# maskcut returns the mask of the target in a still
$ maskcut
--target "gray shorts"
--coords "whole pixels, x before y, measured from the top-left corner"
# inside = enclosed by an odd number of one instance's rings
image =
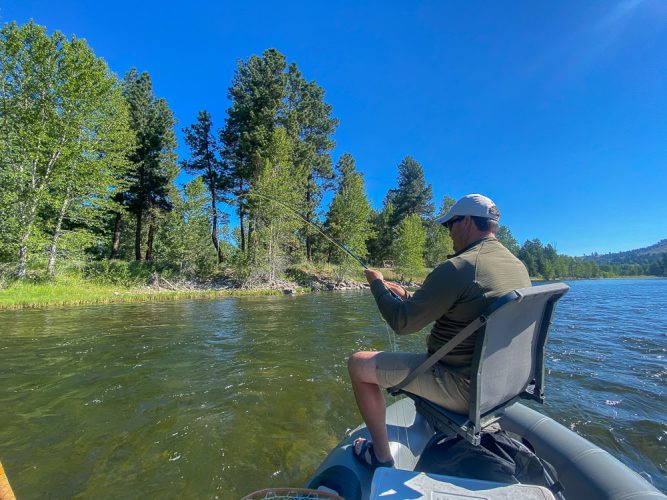
[[[459,413],[467,413],[469,405],[469,380],[461,375],[448,371],[439,362],[434,365],[404,387],[406,391],[423,397],[451,411]],[[379,383],[382,388],[387,388],[397,384],[406,378],[408,374],[416,368],[428,358],[428,354],[417,354],[401,352],[380,352],[374,357],[376,364],[376,372]]]

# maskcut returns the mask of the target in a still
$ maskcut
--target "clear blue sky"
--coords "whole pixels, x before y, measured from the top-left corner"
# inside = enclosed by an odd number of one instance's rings
[[[209,109],[217,126],[223,125],[229,103],[226,96],[237,61],[274,46],[297,64],[306,78],[318,81],[341,123],[335,135],[334,161],[345,151],[352,153],[365,177],[371,202],[378,208],[387,190],[396,186],[397,165],[406,154],[421,162],[438,206],[445,193],[456,198],[475,191],[493,197],[502,212],[502,220],[520,242],[534,238],[556,245],[559,252],[571,255],[626,250],[649,245],[667,237],[664,194],[667,189],[667,0],[579,1],[370,1],[236,2],[118,0],[111,2],[52,0],[0,0],[0,21],[24,23],[31,18],[50,29],[83,38],[121,77],[132,65],[151,74],[157,95],[166,98],[179,121],[178,131],[195,121],[199,109]],[[181,141],[179,154],[188,155]]]

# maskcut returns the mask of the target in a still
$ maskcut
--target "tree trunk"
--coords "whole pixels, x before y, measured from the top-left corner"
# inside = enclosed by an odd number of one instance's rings
[[[309,175],[308,180],[308,184],[306,190],[306,204],[307,210],[306,219],[310,222],[312,218],[312,212],[310,206],[312,195],[310,189],[310,183],[312,180],[312,175]],[[310,226],[308,223],[306,226],[306,258],[308,262],[312,262],[312,239],[310,233]]]
[[[19,263],[17,273],[17,279],[21,279],[25,278],[26,273],[27,251],[27,244],[21,244],[19,248]]]
[[[61,234],[62,222],[67,211],[67,207],[69,203],[69,188],[68,193],[63,201],[52,237],[52,241],[49,250],[49,255],[47,267],[47,276],[52,277],[54,273],[57,251],[57,243]]]
[[[241,236],[241,251],[243,255],[246,249],[245,240],[244,216],[245,214],[243,208],[242,195],[243,197],[243,182],[241,179],[240,184],[240,195],[238,199],[239,205],[240,234]]]
[[[248,255],[250,256],[252,252],[253,243],[255,243],[252,241],[254,230],[254,221],[251,215],[249,213],[248,218],[248,226],[247,243]]]
[[[136,222],[135,241],[135,260],[140,261],[142,260],[141,247],[142,220],[143,211],[141,209],[137,212],[136,216],[137,224]]]
[[[154,238],[156,232],[157,220],[156,213],[157,215],[157,206],[154,201],[150,210],[149,221],[149,227],[147,240],[146,261],[152,261],[153,248]]]
[[[215,199],[215,190],[211,187],[212,216],[212,228],[211,237],[218,256],[218,263],[222,263],[224,260],[224,255],[222,249],[219,244],[217,233],[218,217]]]
[[[19,240],[19,247],[17,277],[20,280],[26,277],[27,266],[28,244],[36,212],[36,203],[34,203],[27,209],[23,203],[20,203],[19,208],[19,219],[20,229],[22,233]]]
[[[122,215],[120,211],[116,213],[114,228],[111,253],[110,258],[112,259],[116,259],[118,255],[119,251],[120,244],[121,224],[121,219]]]

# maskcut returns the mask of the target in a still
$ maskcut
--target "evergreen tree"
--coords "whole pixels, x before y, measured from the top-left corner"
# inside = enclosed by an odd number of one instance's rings
[[[245,231],[248,223],[248,232],[252,232],[252,220],[247,222],[248,204],[255,201],[244,197],[262,165],[262,158],[270,142],[277,121],[277,117],[283,106],[286,84],[286,64],[284,56],[274,49],[268,49],[260,57],[253,55],[246,61],[239,61],[228,96],[232,104],[229,110],[224,129],[220,133],[224,160],[229,163],[238,205],[241,251],[246,252],[247,235]]]
[[[497,233],[497,239],[511,252],[516,256],[519,252],[520,247],[517,241],[513,236],[510,230],[507,226],[500,225]]]
[[[123,195],[130,211],[136,218],[135,243],[135,260],[142,260],[142,244],[144,217],[149,216],[149,222],[145,260],[152,260],[154,237],[156,233],[159,211],[169,211],[172,207],[169,192],[170,186],[178,173],[175,154],[176,140],[174,130],[175,120],[165,100],[156,98],[149,75],[146,71],[139,75],[136,69],[132,68],[125,76],[123,92],[129,106],[131,126],[136,136],[137,144],[136,150],[129,156],[137,171],[132,177],[129,190]]]
[[[160,238],[156,244],[155,255],[175,268],[180,274],[196,278],[205,278],[213,272],[217,262],[217,250],[212,249],[209,243],[210,239],[210,223],[211,211],[210,192],[202,177],[196,177],[185,185],[182,193],[176,192],[170,193],[170,197],[173,201],[173,210],[165,214],[165,222],[160,229]],[[222,241],[218,244],[223,247],[226,243]],[[178,191],[174,186],[171,191]]]
[[[324,102],[324,91],[314,82],[306,82],[295,64],[287,65],[285,57],[275,49],[268,49],[260,56],[252,56],[246,61],[239,62],[229,94],[232,105],[229,109],[225,127],[221,134],[224,158],[230,164],[234,183],[234,191],[239,203],[240,235],[241,250],[245,251],[254,229],[254,218],[250,213],[256,200],[242,197],[256,180],[259,171],[270,154],[266,151],[270,146],[274,130],[278,127],[284,128],[290,141],[290,160],[298,171],[299,181],[297,188],[302,194],[302,200],[298,205],[309,220],[313,218],[327,180],[332,178],[330,151],[334,144],[330,137],[338,121],[330,117],[332,107]],[[304,228],[307,258],[312,256],[311,228]]]
[[[392,251],[394,258],[396,268],[402,275],[402,279],[410,281],[424,272],[424,255],[426,240],[426,234],[423,226],[421,217],[417,214],[410,214],[401,223],[398,229],[396,239],[392,247]]]
[[[370,218],[371,214],[371,208],[366,193],[362,174],[356,171],[354,158],[348,153],[343,153],[336,166],[338,173],[337,191],[331,203],[327,216],[326,225],[331,235],[339,241],[360,258],[365,258],[368,252],[365,244],[373,234]],[[345,252],[331,244],[329,248],[329,260],[341,264],[347,263],[351,260]]]
[[[231,180],[219,155],[219,147],[215,136],[212,131],[212,123],[210,113],[204,110],[199,112],[196,123],[184,129],[186,143],[191,151],[191,159],[182,161],[181,164],[188,174],[201,174],[202,179],[210,194],[211,206],[211,239],[217,254],[218,263],[223,263],[225,255],[218,239],[219,213],[215,202],[223,201],[225,192],[231,189]]]
[[[426,184],[423,168],[419,163],[409,156],[406,156],[398,166],[399,173],[398,176],[398,187],[389,191],[388,195],[389,201],[394,207],[393,224],[396,228],[403,219],[410,215],[415,214],[419,215],[423,220],[427,220],[431,218],[434,210],[434,206],[432,202],[432,186]]]
[[[293,160],[296,166],[303,168],[305,173],[304,198],[306,220],[312,220],[321,201],[323,192],[331,188],[334,175],[330,153],[335,144],[331,137],[339,121],[332,117],[332,107],[324,101],[324,90],[314,81],[309,82],[305,80],[296,65],[292,63],[287,72],[287,93],[286,112],[281,120],[293,142]],[[311,261],[313,256],[313,236],[317,232],[306,222],[303,227],[307,260]]]

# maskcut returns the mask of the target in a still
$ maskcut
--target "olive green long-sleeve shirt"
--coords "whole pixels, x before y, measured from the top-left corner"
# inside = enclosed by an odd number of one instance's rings
[[[469,323],[479,316],[494,299],[514,289],[532,286],[525,265],[508,250],[495,237],[488,237],[475,242],[450,257],[431,272],[417,291],[405,300],[398,299],[392,295],[381,280],[371,282],[371,291],[382,315],[390,326],[399,334],[407,334],[416,332],[435,321],[427,340],[428,353],[432,353],[452,338]],[[472,359],[476,335],[465,340],[444,358],[442,362],[456,366],[469,365]]]

